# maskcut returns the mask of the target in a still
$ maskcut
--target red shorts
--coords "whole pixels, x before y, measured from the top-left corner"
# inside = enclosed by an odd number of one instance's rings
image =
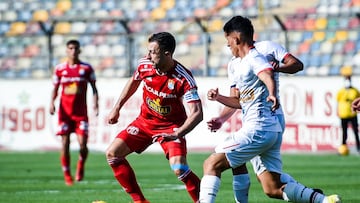
[[[117,136],[117,138],[121,138],[127,145],[131,150],[137,153],[141,153],[151,145],[153,140],[152,136],[161,133],[171,133],[179,127],[178,125],[167,126],[166,128],[159,129],[155,129],[151,126],[147,125],[142,121],[137,119],[130,123],[127,128],[120,132]],[[184,138],[180,138],[177,140],[171,141],[160,144],[167,158],[175,156],[186,156],[187,152],[186,145],[186,141]]]
[[[89,125],[87,121],[78,121],[70,120],[68,121],[59,121],[59,129],[56,134],[57,135],[70,135],[70,133],[74,132],[78,135],[87,137],[88,135],[88,133]]]

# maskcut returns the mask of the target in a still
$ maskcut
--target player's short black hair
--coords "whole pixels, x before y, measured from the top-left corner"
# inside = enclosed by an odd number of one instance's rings
[[[240,16],[234,16],[228,22],[227,21],[223,27],[223,31],[228,34],[232,32],[239,32],[241,35],[241,37],[246,39],[247,40],[253,40],[254,30],[254,28],[251,22],[248,18]]]
[[[80,42],[77,40],[74,39],[67,41],[66,46],[70,45],[70,44],[74,45],[78,47],[80,47]]]
[[[153,34],[149,37],[148,42],[157,42],[159,45],[161,51],[169,51],[170,53],[174,53],[176,45],[176,41],[173,35],[167,32],[161,32]]]

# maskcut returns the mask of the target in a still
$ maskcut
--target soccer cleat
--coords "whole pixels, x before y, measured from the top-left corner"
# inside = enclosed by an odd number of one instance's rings
[[[341,199],[338,195],[334,194],[335,195],[326,196],[327,203],[341,203]]]
[[[151,203],[147,200],[137,200],[139,201],[134,201],[134,203]]]
[[[72,186],[73,184],[73,180],[71,176],[67,175],[64,176],[65,182],[65,184],[68,186]]]
[[[76,172],[76,181],[82,181],[84,176],[84,169],[82,168],[78,168]]]

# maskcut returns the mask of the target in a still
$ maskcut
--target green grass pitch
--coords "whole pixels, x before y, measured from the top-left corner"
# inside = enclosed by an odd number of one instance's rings
[[[85,179],[81,182],[77,182],[71,187],[65,186],[61,170],[58,152],[0,152],[0,202],[15,203],[88,203],[97,200],[102,200],[108,203],[127,203],[132,201],[118,184],[113,176],[111,169],[107,164],[104,153],[96,152],[90,152],[86,167]],[[310,187],[322,188],[326,194],[338,193],[345,203],[360,203],[360,155],[352,155],[344,157],[333,154],[319,155],[311,154],[303,155],[283,154],[284,169],[300,182]],[[134,169],[139,183],[147,199],[153,203],[186,203],[191,201],[182,183],[175,177],[162,154],[145,153],[141,155],[134,154],[127,157]],[[283,201],[268,198],[263,193],[259,184],[256,179],[252,170],[248,164],[251,177],[251,185],[249,199],[250,203],[279,202]],[[225,171],[222,177],[222,182],[217,201],[226,203],[234,202],[233,198],[231,182],[232,177],[230,171]],[[190,166],[201,179],[202,173],[202,163],[210,153],[189,153],[188,158]],[[74,175],[77,152],[72,152],[72,171]]]

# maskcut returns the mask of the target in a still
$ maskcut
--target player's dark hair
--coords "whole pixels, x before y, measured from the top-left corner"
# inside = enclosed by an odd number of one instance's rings
[[[253,41],[254,29],[254,28],[251,22],[248,18],[240,16],[234,16],[227,22],[225,24],[223,28],[223,31],[228,34],[232,32],[239,32],[242,39],[251,42],[249,41]]]
[[[154,34],[149,37],[148,42],[157,42],[159,45],[160,50],[166,52],[164,51],[169,51],[170,53],[174,53],[176,45],[176,41],[173,35],[167,32],[160,32]]]
[[[69,44],[74,45],[76,45],[74,46],[80,47],[80,42],[77,40],[73,40],[75,39],[67,41],[66,46],[71,45]]]

